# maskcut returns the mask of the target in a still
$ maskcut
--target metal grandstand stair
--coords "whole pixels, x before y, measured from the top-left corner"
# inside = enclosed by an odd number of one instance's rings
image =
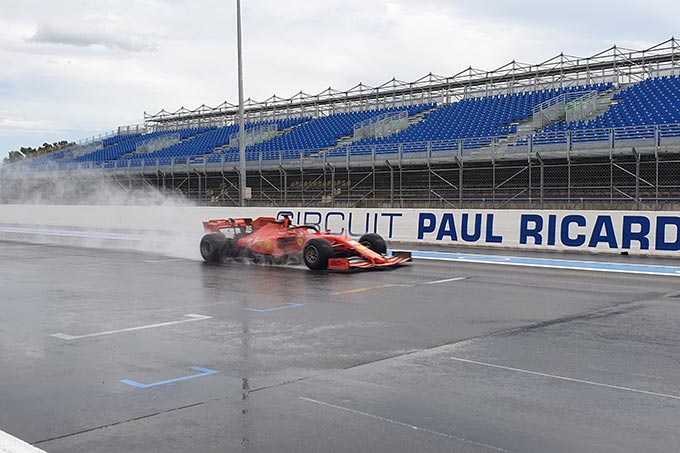
[[[123,158],[129,158],[141,153],[141,151],[135,150],[124,154],[119,157]],[[195,139],[201,135],[202,134],[196,134],[198,135],[191,136],[181,139],[178,140],[177,143],[182,143],[190,141]],[[161,149],[163,148],[158,148]]]
[[[314,120],[311,119],[297,124],[295,124],[287,128],[280,130],[278,130],[275,136],[276,137],[286,134],[299,127]],[[217,147],[213,150],[213,153],[220,153],[227,150],[234,148],[238,148],[238,144],[234,145],[226,144],[221,146]]]
[[[515,144],[520,140],[537,131],[534,127],[533,115],[523,120],[512,124],[512,125],[516,125],[516,132],[509,134],[505,140],[501,139],[498,143],[503,144]],[[618,102],[618,101],[613,100],[614,96],[626,88],[625,86],[620,86],[619,88],[600,93],[598,97],[595,111],[590,118],[594,119],[602,115]],[[548,127],[556,122],[560,122],[565,120],[561,119],[545,125]]]
[[[442,105],[435,105],[435,106],[429,109],[412,116],[409,119],[410,126],[412,126],[425,120],[425,116],[434,111],[442,107]]]
[[[426,115],[442,107],[440,105],[436,105],[429,109],[423,111],[414,115],[408,117],[408,121],[409,123],[408,127],[412,127],[414,125],[426,120]],[[349,134],[339,138],[336,145],[324,149],[319,152],[324,153],[336,149],[340,149],[348,145],[352,144],[355,140],[354,134]]]

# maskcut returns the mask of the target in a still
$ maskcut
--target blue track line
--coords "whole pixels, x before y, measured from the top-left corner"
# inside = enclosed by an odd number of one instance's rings
[[[680,277],[680,267],[676,266],[651,265],[608,262],[588,261],[559,259],[490,255],[422,251],[412,250],[412,257],[422,259],[466,262],[471,263],[534,267],[605,272],[671,276]]]
[[[191,369],[198,371],[201,373],[188,376],[181,377],[152,383],[148,384],[144,384],[133,380],[127,379],[120,380],[120,382],[129,385],[139,388],[144,389],[178,382],[219,373],[219,371],[209,369],[197,366],[192,366]]]

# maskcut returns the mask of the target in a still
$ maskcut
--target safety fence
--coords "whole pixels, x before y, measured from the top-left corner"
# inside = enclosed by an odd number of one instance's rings
[[[398,208],[561,209],[665,210],[680,210],[680,152],[676,150],[658,150],[642,152],[632,148],[618,152],[589,154],[572,151],[565,155],[553,156],[536,152],[522,158],[481,160],[467,156],[444,160],[416,161],[408,163],[386,158],[357,165],[327,162],[322,165],[303,165],[291,168],[281,166],[248,168],[246,181],[252,195],[247,201],[249,206],[301,206],[367,208]],[[38,173],[0,172],[0,203],[18,203],[37,194],[60,196],[52,202],[63,204],[77,204],[98,190],[101,180],[108,180],[119,190],[130,193],[142,188],[152,188],[177,197],[187,198],[206,206],[236,206],[239,202],[239,176],[236,166],[212,167],[207,165],[185,166],[169,169],[160,167],[139,172],[135,171],[112,172],[102,169]]]

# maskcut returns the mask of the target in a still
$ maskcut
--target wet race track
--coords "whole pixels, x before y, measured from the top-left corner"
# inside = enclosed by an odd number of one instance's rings
[[[502,265],[468,260],[444,261],[418,259],[411,265],[398,270],[349,274],[315,273],[302,267],[286,268],[234,264],[208,265],[198,261],[131,252],[0,241],[0,429],[48,452],[408,452],[677,452],[680,433],[680,277]],[[676,266],[677,262],[626,257],[624,262]],[[557,255],[561,259],[592,261],[593,257]]]

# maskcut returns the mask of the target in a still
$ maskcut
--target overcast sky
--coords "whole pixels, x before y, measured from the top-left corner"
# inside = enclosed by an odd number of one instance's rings
[[[490,70],[514,60],[536,64],[560,53],[586,57],[615,45],[636,49],[646,48],[674,36],[680,14],[680,2],[649,0],[645,2],[621,0],[553,2],[537,1],[473,0],[243,0],[243,24],[245,96],[262,101],[273,94],[288,98],[301,90],[314,95],[330,86],[344,91],[360,82],[375,86],[393,78],[411,82],[428,73],[450,76],[470,66]],[[236,33],[235,0],[0,0],[0,161],[10,150],[61,140],[77,140],[115,129],[119,125],[143,123],[143,113],[220,104],[225,100],[237,103]]]

